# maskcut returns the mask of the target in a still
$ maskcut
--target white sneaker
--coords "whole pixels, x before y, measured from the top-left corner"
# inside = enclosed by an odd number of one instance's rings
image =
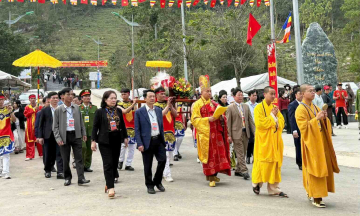
[[[9,173],[5,174],[6,175],[2,178],[7,179],[11,179],[10,174]]]
[[[169,182],[173,182],[174,181],[172,177],[170,176],[166,176],[168,177],[164,177],[165,181]]]
[[[200,161],[198,157],[197,159],[197,163],[200,163]]]
[[[338,127],[337,125],[337,129],[341,129],[341,128],[340,124]]]
[[[26,158],[25,161],[33,160],[32,159],[32,158]]]

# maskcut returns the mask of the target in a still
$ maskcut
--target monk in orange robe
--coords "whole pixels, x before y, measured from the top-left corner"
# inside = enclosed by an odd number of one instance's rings
[[[315,96],[315,91],[313,86],[305,84],[300,86],[300,90],[303,95],[303,100],[296,110],[295,115],[297,124],[302,135],[301,138],[302,160],[303,184],[309,199],[313,199],[313,205],[320,208],[325,208],[326,206],[322,199],[324,197],[328,196],[328,192],[335,192],[334,177],[334,172],[339,173],[340,172],[332,142],[332,126],[330,121],[327,117],[327,107],[320,108],[311,103]]]
[[[211,100],[211,89],[209,80],[207,76],[200,76],[201,98],[194,103],[191,120],[192,124],[196,130],[197,147],[199,159],[202,163],[203,167],[203,171],[208,181],[210,181],[209,186],[214,188],[217,181],[218,183],[220,180],[217,176],[218,173],[222,173],[231,176],[231,168],[229,144],[227,140],[227,128],[225,118],[221,117],[217,119],[213,116],[214,113],[218,104]]]
[[[36,104],[36,96],[32,93],[29,97],[30,104],[25,107],[24,111],[24,115],[27,119],[27,124],[25,133],[26,151],[26,161],[31,160],[35,157],[35,143],[36,139],[35,134],[35,124],[36,116],[37,112],[42,108],[37,107]],[[39,155],[41,158],[43,155],[42,150],[42,146],[39,144],[37,144],[37,147]]]

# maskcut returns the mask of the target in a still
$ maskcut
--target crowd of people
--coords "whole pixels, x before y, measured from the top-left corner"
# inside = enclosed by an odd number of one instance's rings
[[[198,153],[198,161],[202,163],[203,170],[210,187],[215,187],[220,181],[218,174],[222,173],[230,176],[233,168],[234,175],[247,180],[251,178],[253,192],[258,195],[264,183],[267,183],[267,190],[270,195],[289,198],[287,194],[280,189],[283,155],[283,145],[282,134],[284,129],[293,135],[296,149],[296,163],[303,174],[304,186],[309,198],[316,207],[322,208],[327,207],[322,199],[330,192],[334,192],[334,173],[339,173],[332,141],[332,116],[334,107],[337,119],[337,127],[341,128],[341,115],[346,129],[347,115],[346,100],[349,100],[348,92],[342,89],[342,84],[338,82],[338,90],[332,92],[331,86],[315,87],[306,84],[292,87],[286,86],[275,106],[276,92],[272,87],[264,88],[263,100],[258,101],[258,92],[254,90],[248,92],[249,101],[245,103],[243,90],[236,88],[232,89],[230,98],[225,90],[219,92],[218,103],[212,100],[209,76],[200,76],[199,84],[201,92],[196,92],[194,96],[198,99],[191,105],[191,116],[186,114],[190,109],[187,104],[177,102],[171,97],[167,98],[163,87],[144,91],[145,104],[141,106],[136,99],[130,100],[130,90],[125,88],[121,90],[121,101],[115,91],[105,91],[99,108],[91,103],[91,89],[83,89],[78,96],[68,87],[58,92],[49,92],[40,105],[36,103],[36,97],[33,93],[29,97],[30,104],[22,109],[18,101],[13,104],[5,104],[6,97],[0,93],[0,124],[2,128],[0,135],[0,162],[1,178],[10,179],[10,152],[22,153],[24,141],[26,145],[26,162],[35,159],[35,147],[43,161],[45,178],[51,178],[52,172],[57,172],[57,179],[65,179],[64,186],[71,186],[72,176],[70,164],[77,170],[78,186],[90,183],[85,177],[85,172],[92,172],[92,152],[99,150],[102,158],[105,181],[105,191],[110,199],[115,197],[115,186],[119,178],[119,170],[135,171],[132,165],[135,149],[140,151],[143,159],[145,183],[148,194],[156,194],[155,187],[161,192],[165,191],[162,180],[170,182],[174,181],[171,174],[171,161],[179,161],[182,157],[179,151],[187,128],[187,121],[190,120],[194,143]],[[151,174],[154,155],[158,162],[155,175]],[[359,110],[360,99],[356,100],[356,114]],[[247,165],[252,163],[251,177]],[[218,114],[218,107],[223,107],[223,112]]]

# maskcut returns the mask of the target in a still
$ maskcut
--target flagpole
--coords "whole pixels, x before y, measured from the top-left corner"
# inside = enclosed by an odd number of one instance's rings
[[[186,50],[186,41],[185,37],[186,37],[185,27],[184,8],[184,4],[185,0],[183,0],[181,4],[181,11],[182,25],[183,41],[183,47],[184,55],[183,53],[184,61],[184,74],[185,80],[189,81],[188,80],[187,63]]]
[[[134,84],[134,62],[132,62],[132,75],[131,73],[132,80],[131,78],[132,82],[131,80],[132,84],[132,90],[133,96],[132,94],[132,99],[135,99]],[[131,36],[132,44],[132,61],[134,58],[134,28],[133,23],[132,26],[131,24],[132,32],[132,38]],[[132,23],[134,22],[134,21],[133,17],[134,19],[133,12],[132,15]]]
[[[294,19],[295,39],[296,52],[297,72],[297,83],[300,85],[304,83],[303,66],[302,52],[301,41],[300,31],[299,14],[298,0],[293,0],[293,7]]]

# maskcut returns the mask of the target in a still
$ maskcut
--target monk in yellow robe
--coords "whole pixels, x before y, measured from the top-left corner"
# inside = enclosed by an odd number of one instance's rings
[[[328,192],[335,192],[334,177],[334,172],[339,173],[340,171],[338,167],[337,161],[331,138],[332,132],[331,123],[327,116],[327,107],[320,108],[311,103],[315,96],[315,91],[313,86],[305,84],[300,86],[300,90],[303,95],[303,101],[298,107],[295,113],[296,122],[302,135],[301,138],[302,160],[303,183],[309,199],[313,198],[313,205],[320,208],[325,208],[326,206],[322,199],[322,197],[328,196]]]
[[[286,193],[281,192],[279,185],[281,181],[281,170],[283,159],[283,146],[282,133],[285,122],[283,117],[279,110],[279,108],[273,104],[276,97],[276,93],[274,88],[269,86],[264,88],[264,95],[265,99],[255,107],[254,112],[255,127],[256,127],[254,151],[254,161],[252,173],[252,184],[254,193],[258,195],[262,186],[262,184],[267,182],[267,190],[270,195],[276,195],[282,197],[288,197]]]
[[[229,145],[227,137],[226,120],[224,117],[216,118],[213,116],[218,104],[211,100],[211,90],[208,76],[201,76],[199,77],[201,92],[201,98],[194,103],[192,111],[191,122],[194,127],[195,127],[196,131],[197,146],[199,159],[202,162],[203,170],[210,187],[216,187],[216,182],[220,182],[220,178],[216,177],[218,173],[222,173],[231,176],[230,154]]]

